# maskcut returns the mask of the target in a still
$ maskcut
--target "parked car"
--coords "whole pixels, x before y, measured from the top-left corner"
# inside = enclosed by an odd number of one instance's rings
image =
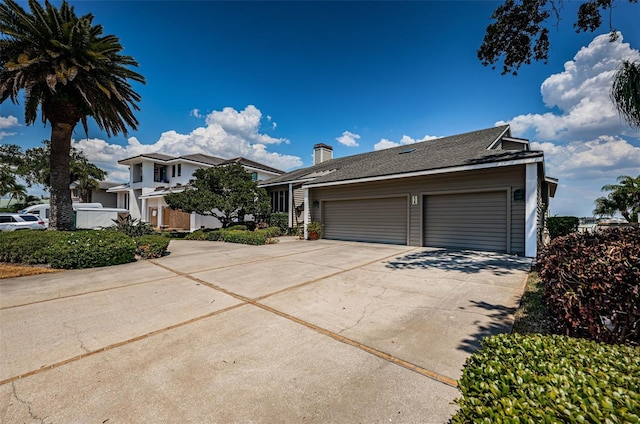
[[[0,231],[12,231],[32,229],[33,230],[45,230],[45,224],[39,216],[31,214],[9,213],[0,213]]]

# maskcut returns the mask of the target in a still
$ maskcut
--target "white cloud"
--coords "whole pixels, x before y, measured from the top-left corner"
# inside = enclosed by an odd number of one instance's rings
[[[172,130],[164,132],[156,142],[151,144],[144,144],[134,137],[129,138],[126,145],[111,144],[101,139],[85,139],[74,141],[73,146],[83,151],[92,162],[109,172],[109,180],[124,181],[128,180],[127,168],[116,164],[118,160],[146,153],[157,152],[176,156],[195,153],[202,153],[224,158],[245,157],[285,171],[302,165],[302,161],[298,156],[285,155],[269,151],[267,146],[289,141],[282,138],[276,139],[259,132],[261,113],[256,107],[251,105],[239,112],[229,106],[220,111],[214,111],[206,117],[206,126],[196,128],[186,135]]]
[[[196,118],[202,118],[202,116],[199,109],[195,108],[190,111],[190,116],[192,116]]]
[[[20,126],[16,117],[11,115],[7,116],[0,116],[0,130],[13,127]],[[7,137],[15,135],[17,133],[4,131],[0,131],[0,140],[5,137]]]
[[[603,185],[614,183],[619,175],[640,175],[640,133],[631,129],[622,121],[610,99],[609,93],[615,71],[623,60],[640,60],[640,53],[622,41],[622,35],[616,42],[610,42],[609,34],[596,36],[589,45],[580,49],[571,61],[566,62],[562,72],[549,76],[541,85],[542,99],[547,107],[555,110],[544,113],[533,113],[517,116],[508,121],[499,121],[497,125],[509,123],[514,135],[536,139],[531,144],[532,149],[544,150],[547,175],[560,179],[556,197],[551,201],[551,214],[590,216],[594,206],[594,200],[604,194],[600,190]]]
[[[374,150],[381,150],[402,145],[406,145],[414,143],[440,138],[436,136],[426,135],[420,139],[414,139],[406,135],[403,135],[399,142],[396,142],[383,138],[377,143],[374,146]]]
[[[337,141],[346,146],[351,147],[355,147],[359,146],[357,139],[359,139],[362,137],[360,135],[352,133],[349,131],[344,131],[341,136],[336,138]]]
[[[560,179],[556,196],[551,202],[551,213],[556,215],[589,216],[594,208],[594,202],[596,198],[603,196],[602,185],[615,183],[618,176],[623,175],[637,176],[640,172],[640,147],[633,145],[623,138],[615,136],[602,136],[592,140],[584,142],[576,141],[566,144],[558,144],[550,142],[535,142],[531,143],[532,150],[544,150],[547,175]]]
[[[609,96],[612,78],[617,68],[623,60],[640,60],[640,52],[631,48],[628,43],[624,43],[622,34],[617,41],[611,42],[608,34],[596,36],[588,46],[581,48],[571,61],[565,63],[563,72],[549,76],[541,85],[541,93],[545,105],[550,108],[558,107],[560,113],[529,114],[517,116],[509,121],[499,121],[497,125],[509,123],[514,133],[521,135],[529,131],[533,132],[535,138],[541,140],[570,141],[578,139],[592,139],[602,134],[621,134],[630,133],[629,129],[619,116]]]

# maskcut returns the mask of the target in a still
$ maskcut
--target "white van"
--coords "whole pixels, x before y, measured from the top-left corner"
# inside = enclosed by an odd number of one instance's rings
[[[38,204],[27,207],[18,213],[25,214],[31,214],[38,215],[44,223],[45,227],[49,227],[50,209],[50,204]],[[100,203],[75,203],[71,206],[73,206],[74,211],[80,208],[103,208],[103,205]]]

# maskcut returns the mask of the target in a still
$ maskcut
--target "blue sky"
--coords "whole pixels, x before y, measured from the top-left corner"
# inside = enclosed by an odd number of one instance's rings
[[[514,135],[531,139],[533,147],[546,151],[547,174],[560,179],[560,186],[551,206],[551,214],[589,216],[602,185],[614,182],[618,174],[640,175],[640,133],[625,126],[612,108],[608,95],[611,74],[622,58],[640,58],[640,6],[617,1],[612,21],[623,37],[616,43],[607,42],[608,26],[593,34],[576,34],[572,27],[579,2],[565,2],[558,28],[552,27],[549,64],[536,63],[522,68],[516,77],[482,66],[476,56],[492,11],[501,3],[492,1],[354,2],[282,2],[132,1],[70,1],[78,14],[92,13],[107,33],[119,36],[127,54],[135,57],[148,84],[133,86],[142,96],[139,130],[109,138],[91,124],[88,139],[80,125],[75,130],[74,145],[109,173],[109,181],[127,181],[126,168],[117,165],[117,160],[151,151],[177,155],[200,152],[227,158],[243,156],[286,170],[311,165],[313,144],[321,142],[334,146],[334,156],[345,156],[432,137],[447,136],[510,122]],[[22,106],[4,102],[0,107],[0,142],[34,148],[50,136],[50,129],[39,124],[25,127]]]

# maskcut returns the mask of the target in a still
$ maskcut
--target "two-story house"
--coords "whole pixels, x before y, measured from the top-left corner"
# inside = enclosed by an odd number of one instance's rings
[[[170,210],[163,197],[168,193],[181,191],[192,182],[194,171],[201,168],[207,168],[235,163],[241,164],[252,176],[255,181],[261,181],[281,175],[284,172],[268,166],[245,158],[223,159],[218,157],[202,154],[193,154],[176,157],[158,153],[149,153],[121,160],[118,163],[129,167],[129,183],[108,189],[108,192],[117,193],[117,207],[128,209],[132,217],[151,224],[155,227],[188,230],[193,231],[202,227],[211,228],[221,227],[221,223],[213,217]]]

